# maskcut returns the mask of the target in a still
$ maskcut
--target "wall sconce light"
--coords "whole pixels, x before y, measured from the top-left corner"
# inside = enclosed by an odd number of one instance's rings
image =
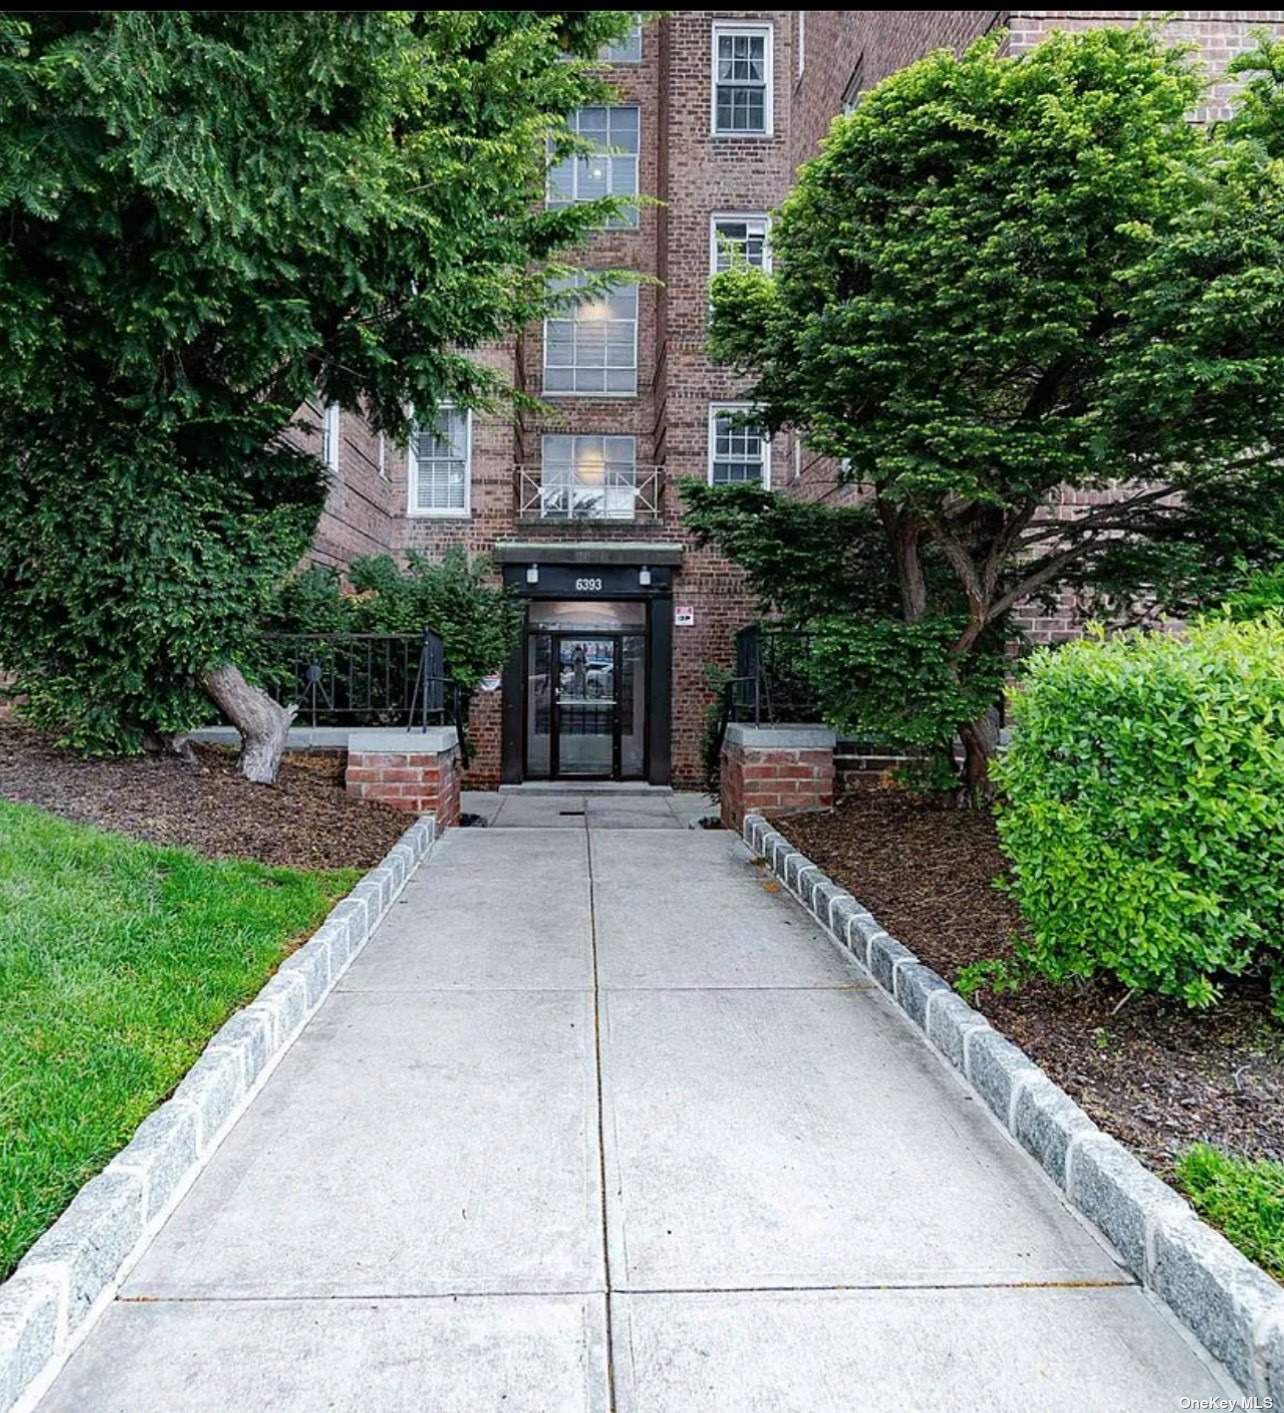
[[[526,570],[526,582],[533,585],[539,583],[539,568],[537,564],[531,563]]]
[[[652,576],[649,567],[644,565],[639,569],[638,578],[639,587],[649,587],[652,582]]]

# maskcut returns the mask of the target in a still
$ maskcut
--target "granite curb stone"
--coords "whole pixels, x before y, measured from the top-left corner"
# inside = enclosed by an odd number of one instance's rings
[[[1248,1392],[1284,1404],[1284,1289],[1196,1215],[1190,1205],[1105,1132],[1017,1046],[998,1032],[908,948],[889,936],[865,908],[790,845],[761,815],[749,814],[743,822],[743,837],[834,939],[853,953],[943,1056],[967,1079],[999,1122],[1063,1192],[1069,1203],[1109,1239],[1129,1271],[1162,1301]]]
[[[929,1039],[949,1061],[954,1068],[965,1074],[965,1058],[968,1041],[979,1032],[991,1029],[987,1021],[952,990],[933,994],[928,1000],[926,1033]]]
[[[930,968],[916,961],[897,969],[894,977],[895,987],[895,999],[920,1028],[927,1030],[927,1013],[930,1000],[934,992],[949,991],[948,983]]]
[[[170,1098],[143,1121],[131,1139],[100,1174],[85,1184],[64,1212],[30,1248],[9,1280],[0,1285],[0,1412],[31,1405],[61,1367],[134,1260],[254,1094],[266,1071],[285,1051],[364,943],[434,841],[435,823],[431,816],[416,820],[389,853],[331,912],[314,935],[280,965],[252,1002],[232,1015],[215,1034]]]
[[[148,1222],[166,1206],[197,1161],[199,1154],[196,1116],[189,1110],[174,1105],[166,1105],[144,1120],[125,1149],[112,1160],[105,1172],[123,1171],[137,1174],[144,1184],[144,1216]]]
[[[1226,1240],[1188,1209],[1168,1212],[1156,1221],[1149,1245],[1148,1284],[1246,1389],[1253,1386],[1256,1366],[1266,1353],[1254,1349],[1255,1335],[1280,1302],[1281,1288]],[[1277,1396],[1283,1389],[1259,1389]]]
[[[20,1272],[0,1287],[0,1407],[12,1407],[26,1388],[38,1379],[56,1353],[63,1298],[60,1282],[47,1272]]]

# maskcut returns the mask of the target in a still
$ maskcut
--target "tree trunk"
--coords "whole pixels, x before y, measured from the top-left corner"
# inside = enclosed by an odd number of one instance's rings
[[[283,707],[262,690],[248,683],[238,668],[229,663],[210,670],[202,679],[204,688],[240,733],[242,742],[238,765],[242,774],[254,783],[273,784],[277,777],[290,725],[297,712],[297,706]]]
[[[999,717],[997,709],[991,708],[986,714],[974,722],[961,725],[958,730],[964,749],[963,779],[960,794],[960,803],[975,806],[993,797],[993,786],[989,773],[989,763],[997,748],[999,737]]]
[[[146,732],[143,739],[144,749],[155,754],[163,754],[176,756],[186,764],[194,766],[199,763],[192,746],[189,735],[185,732],[161,734]]]

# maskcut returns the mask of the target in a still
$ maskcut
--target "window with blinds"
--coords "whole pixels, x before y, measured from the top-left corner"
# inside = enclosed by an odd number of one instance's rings
[[[637,286],[625,285],[600,294],[585,293],[575,306],[544,322],[544,370],[543,389],[546,394],[580,394],[635,395],[637,388]],[[566,293],[585,287],[585,276],[579,274],[556,282],[555,289]]]
[[[438,408],[432,422],[415,424],[411,439],[409,475],[410,513],[424,515],[462,515],[468,513],[470,497],[471,413],[444,403]]]
[[[549,169],[546,202],[551,209],[608,196],[630,197],[638,195],[639,109],[635,106],[593,106],[579,109],[567,121],[571,130],[595,149],[592,153],[569,156]],[[637,206],[630,206],[619,216],[607,221],[607,228],[631,228],[638,224]]]

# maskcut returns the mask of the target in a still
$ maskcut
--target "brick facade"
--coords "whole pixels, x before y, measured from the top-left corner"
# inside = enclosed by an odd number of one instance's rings
[[[459,823],[462,774],[459,750],[453,730],[447,733],[451,739],[433,750],[422,738],[407,739],[387,732],[372,733],[376,738],[364,744],[358,739],[362,733],[355,733],[350,740],[344,779],[346,792],[360,799],[375,800],[402,811],[435,815],[438,833]]]
[[[548,395],[546,416],[473,417],[469,513],[435,516],[409,513],[408,450],[383,444],[356,416],[343,416],[339,469],[314,545],[315,560],[341,567],[362,553],[419,550],[435,557],[455,544],[482,554],[507,541],[557,544],[621,540],[681,543],[685,553],[674,578],[673,604],[694,609],[694,625],[674,627],[672,675],[673,784],[691,787],[701,781],[699,745],[710,694],[705,667],[731,663],[734,631],[755,615],[740,573],[719,556],[695,546],[681,528],[678,480],[707,475],[709,404],[734,400],[743,387],[724,370],[711,366],[704,349],[710,266],[710,221],[714,213],[768,214],[788,192],[798,165],[812,155],[846,98],[936,47],[961,47],[996,26],[1008,28],[1011,51],[1029,48],[1052,29],[1133,22],[1145,12],[865,11],[684,11],[650,22],[644,27],[641,63],[611,66],[619,102],[640,109],[639,189],[664,203],[642,208],[637,228],[598,232],[578,256],[583,267],[634,269],[648,282],[639,287],[636,396]],[[518,518],[513,467],[540,464],[542,434],[557,431],[634,436],[637,466],[662,466],[665,487],[661,513],[655,520],[566,522]],[[773,122],[764,136],[713,136],[711,118],[714,25],[739,23],[767,26],[771,33]],[[1215,72],[1250,42],[1254,27],[1284,28],[1284,12],[1179,12],[1168,21],[1168,34],[1196,41]],[[838,485],[832,464],[796,451],[790,437],[782,434],[769,451],[771,484],[795,494],[832,501],[851,493]],[[474,700],[472,723],[475,752],[468,783],[491,787],[500,779],[501,694],[489,692]],[[524,391],[542,395],[543,334],[538,327],[481,355]],[[1068,602],[1054,615],[1029,620],[1034,637],[1049,641],[1074,632],[1074,604]],[[1226,94],[1218,89],[1209,111],[1196,117],[1222,116]]]
[[[734,726],[729,728],[720,763],[720,816],[725,827],[740,833],[746,814],[755,813],[768,817],[828,808],[834,804],[835,758],[833,734],[821,728],[761,728]]]

